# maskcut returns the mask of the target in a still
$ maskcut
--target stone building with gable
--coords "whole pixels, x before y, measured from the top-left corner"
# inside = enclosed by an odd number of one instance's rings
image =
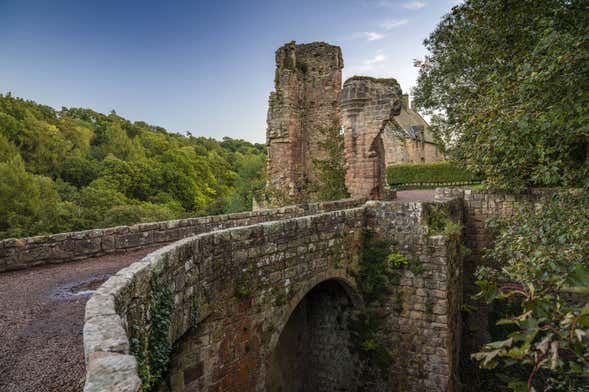
[[[402,104],[400,113],[392,118],[394,120],[389,123],[382,135],[385,154],[385,162],[386,166],[402,163],[420,163],[441,161],[446,158],[435,141],[429,125],[425,119],[409,104],[409,98],[408,94],[402,94]]]

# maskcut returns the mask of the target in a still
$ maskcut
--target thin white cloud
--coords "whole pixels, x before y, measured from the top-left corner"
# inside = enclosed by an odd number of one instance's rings
[[[426,3],[422,1],[416,0],[418,1],[414,1],[403,3],[401,4],[401,8],[402,7],[409,10],[418,10],[425,7],[426,5]]]
[[[392,20],[388,20],[383,23],[382,22],[382,27],[386,30],[391,30],[408,24],[410,20],[404,19],[390,19]]]
[[[386,58],[382,53],[378,53],[374,58],[366,60],[365,61],[366,64],[375,64],[383,62]]]
[[[365,35],[367,40],[370,41],[374,41],[383,39],[385,37],[383,34],[375,32],[366,32]]]
[[[377,41],[382,39],[386,37],[384,34],[376,32],[359,32],[361,33],[357,33],[352,36],[353,39],[364,39],[368,41]]]

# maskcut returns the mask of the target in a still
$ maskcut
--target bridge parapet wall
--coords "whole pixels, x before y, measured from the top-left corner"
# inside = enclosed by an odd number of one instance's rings
[[[357,264],[362,231],[365,218],[364,207],[216,231],[181,240],[149,255],[142,260],[120,271],[103,285],[87,303],[84,330],[84,344],[87,367],[85,391],[119,390],[124,385],[128,391],[139,391],[141,384],[138,375],[147,372],[145,359],[157,355],[155,351],[178,340],[192,327],[199,325],[200,350],[174,360],[171,381],[173,390],[263,390],[266,370],[265,360],[278,340],[280,333],[292,311],[308,291],[323,280],[333,279],[346,282],[346,287],[354,287],[353,278],[348,274]],[[157,330],[168,323],[170,327],[169,334]],[[171,312],[168,318],[165,313],[169,305]]]
[[[239,213],[133,225],[65,233],[16,239],[8,239],[0,241],[0,272],[23,269],[45,264],[66,262],[101,256],[110,253],[123,252],[171,242],[194,235],[211,231],[260,223],[356,207],[364,203],[365,199],[347,199],[337,201],[296,205],[281,208]]]
[[[460,236],[431,235],[427,214],[431,209],[442,206],[451,220],[460,222],[460,202],[456,200],[440,203],[371,202],[361,207],[205,233],[179,241],[153,253],[116,274],[103,285],[87,304],[84,331],[84,344],[87,367],[85,391],[121,390],[138,391],[141,387],[140,375],[157,370],[146,366],[145,358],[156,357],[165,346],[180,341],[190,346],[172,356],[169,384],[173,391],[195,390],[264,391],[268,360],[292,312],[306,294],[319,283],[329,280],[341,281],[353,302],[361,304],[361,294],[356,288],[356,272],[361,261],[362,232],[368,228],[392,243],[391,251],[399,251],[420,262],[421,272],[402,271],[385,307],[387,328],[394,340],[389,348],[393,356],[388,380],[374,382],[362,375],[352,375],[344,390],[442,391],[453,390],[455,365],[459,349],[461,288],[460,281],[461,264],[457,248]],[[322,369],[327,382],[338,372]],[[197,331],[191,339],[184,340],[188,331]]]
[[[391,286],[388,300],[383,308],[386,313],[388,333],[393,337],[389,350],[392,358],[387,391],[455,391],[457,386],[458,362],[460,355],[462,284],[461,227],[463,220],[462,199],[454,199],[433,203],[417,202],[401,203],[367,202],[367,225],[381,238],[388,240],[392,245],[393,250],[406,256],[409,264],[398,270],[398,281]]]

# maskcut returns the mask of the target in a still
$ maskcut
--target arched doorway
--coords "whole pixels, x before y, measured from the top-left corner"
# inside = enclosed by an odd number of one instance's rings
[[[357,357],[352,348],[349,321],[354,305],[349,293],[351,289],[347,284],[338,280],[332,279],[321,282],[309,291],[298,304],[290,316],[269,359],[266,377],[266,392],[311,392],[352,391],[356,390]]]

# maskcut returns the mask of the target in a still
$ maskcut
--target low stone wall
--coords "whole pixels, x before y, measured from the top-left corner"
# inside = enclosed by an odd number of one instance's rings
[[[8,239],[0,241],[0,272],[27,268],[50,263],[60,263],[100,256],[111,253],[120,252],[171,242],[198,234],[226,228],[244,226],[264,222],[285,219],[360,206],[366,201],[362,199],[348,199],[337,201],[289,206],[283,208],[214,216],[150,223],[66,233],[17,239]]]
[[[460,333],[459,310],[461,302],[460,276],[461,265],[457,249],[459,237],[431,236],[427,219],[429,209],[444,206],[450,219],[460,222],[459,200],[443,203],[371,202],[361,207],[210,232],[178,241],[155,252],[119,272],[100,287],[87,303],[84,330],[84,346],[87,369],[85,391],[138,391],[141,387],[140,375],[157,375],[157,360],[146,367],[146,358],[160,358],[163,352],[172,360],[167,384],[172,391],[196,390],[265,391],[270,359],[291,314],[312,289],[325,282],[336,283],[343,288],[356,308],[362,306],[361,294],[355,287],[364,230],[370,229],[393,243],[391,250],[401,251],[418,260],[422,270],[418,276],[404,270],[386,308],[387,323],[395,342],[389,349],[395,355],[390,370],[392,382],[377,390],[398,391],[452,391]],[[336,386],[338,369],[320,368],[313,385],[329,385],[330,379],[340,391],[365,390],[366,380],[358,380],[358,374],[350,374],[345,384]],[[315,320],[319,326],[337,325],[338,315],[333,314],[324,320]],[[330,366],[331,361],[319,350],[315,350],[321,366]],[[312,338],[320,344],[324,336],[316,330]],[[180,347],[172,353],[169,345],[178,342]],[[344,329],[340,335],[343,340],[347,333]]]

